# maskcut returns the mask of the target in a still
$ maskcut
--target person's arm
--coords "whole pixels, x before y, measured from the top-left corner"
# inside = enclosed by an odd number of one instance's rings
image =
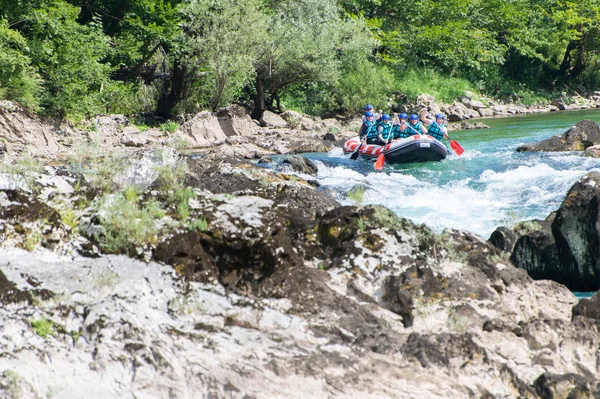
[[[427,128],[433,123],[433,119],[428,118],[426,112],[421,112],[419,116],[420,116],[420,120],[422,121],[426,128]],[[423,111],[425,111],[424,109]]]
[[[424,125],[426,124],[422,124],[420,127],[420,129],[423,134],[427,134],[428,130],[428,128]]]
[[[443,133],[445,138],[449,140],[450,140],[448,135],[447,132],[447,127],[445,126],[444,125],[441,129]]]

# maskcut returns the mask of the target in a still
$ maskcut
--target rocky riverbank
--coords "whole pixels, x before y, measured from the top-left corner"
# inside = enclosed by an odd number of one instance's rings
[[[294,141],[306,136],[319,145],[344,137],[344,127],[307,128],[310,123],[336,123],[301,119],[294,128],[259,127],[243,116],[199,114],[173,138],[157,130],[130,134],[143,141],[134,144],[114,118],[98,119],[95,131],[56,126],[53,131],[0,112],[6,127],[21,123],[30,129],[12,129],[4,150],[5,162],[0,177],[0,321],[0,387],[5,398],[129,398],[152,397],[270,398],[333,397],[378,398],[573,398],[599,395],[600,363],[597,299],[579,303],[566,286],[547,280],[535,281],[511,262],[509,253],[468,232],[450,230],[438,235],[379,206],[342,206],[328,193],[286,170],[265,170],[246,160],[257,156],[296,152]],[[289,164],[311,167],[291,159]],[[192,146],[194,156],[184,154]]]

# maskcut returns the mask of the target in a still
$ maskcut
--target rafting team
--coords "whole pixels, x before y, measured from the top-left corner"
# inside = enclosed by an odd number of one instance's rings
[[[390,142],[416,135],[426,134],[431,136],[442,143],[444,138],[449,139],[445,122],[445,116],[442,114],[435,114],[435,120],[428,117],[424,108],[420,114],[422,121],[420,121],[416,113],[409,116],[406,113],[394,114],[393,121],[389,114],[375,113],[372,104],[367,104],[365,108],[365,114],[362,120],[362,125],[359,132],[359,136],[362,144],[386,145]]]

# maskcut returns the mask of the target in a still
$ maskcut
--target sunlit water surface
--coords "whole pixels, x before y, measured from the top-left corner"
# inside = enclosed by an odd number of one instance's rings
[[[465,150],[462,156],[451,155],[445,161],[399,165],[387,165],[382,172],[374,172],[372,163],[362,160],[350,160],[339,147],[328,153],[313,153],[304,155],[319,162],[318,180],[324,189],[335,193],[338,201],[347,205],[356,203],[347,196],[347,192],[356,185],[363,185],[366,190],[361,204],[379,204],[387,206],[401,216],[426,225],[439,232],[446,228],[464,229],[486,238],[500,225],[511,226],[519,221],[535,218],[545,218],[560,206],[566,193],[576,180],[591,170],[600,170],[600,159],[581,157],[579,153],[518,153],[514,150],[522,144],[538,141],[561,133],[585,118],[600,122],[600,110],[590,110],[491,118],[478,120],[490,126],[490,129],[460,131],[451,133],[451,137],[459,142]]]

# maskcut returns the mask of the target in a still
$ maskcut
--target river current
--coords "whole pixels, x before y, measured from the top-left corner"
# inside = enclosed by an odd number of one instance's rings
[[[514,150],[520,145],[545,139],[563,132],[583,119],[590,119],[600,123],[600,110],[588,110],[477,119],[491,129],[465,130],[450,133],[451,138],[459,142],[465,150],[462,156],[451,155],[443,161],[402,165],[386,165],[383,171],[375,172],[372,163],[362,160],[350,160],[339,147],[327,153],[304,154],[320,164],[317,178],[323,189],[333,192],[339,202],[346,205],[356,204],[358,198],[346,195],[356,185],[364,186],[364,195],[358,199],[362,205],[373,204],[385,205],[400,216],[428,226],[438,233],[446,227],[470,231],[487,239],[496,227],[503,225],[509,227],[520,221],[536,218],[543,219],[559,207],[569,189],[575,181],[591,170],[600,170],[600,159],[582,157],[579,153],[560,152],[554,153],[518,153]]]

